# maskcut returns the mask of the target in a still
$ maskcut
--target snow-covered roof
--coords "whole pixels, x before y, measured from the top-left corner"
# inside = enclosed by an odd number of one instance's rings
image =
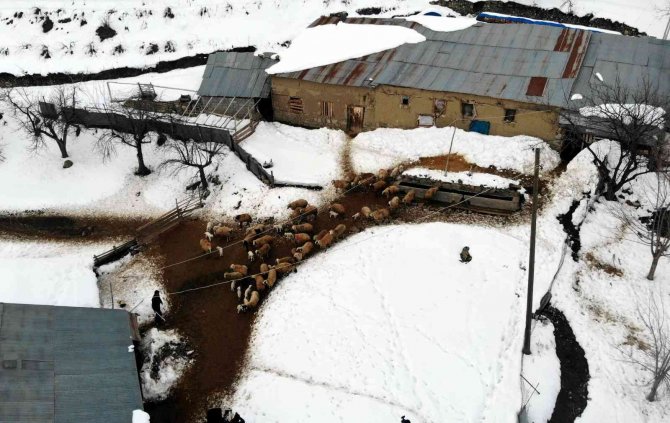
[[[0,421],[69,423],[74,422],[101,423],[128,422],[134,410],[143,408],[134,354],[128,348],[132,343],[129,315],[127,311],[121,310],[0,303],[0,393]]]
[[[275,64],[276,60],[262,56],[258,56],[253,53],[237,52],[217,52],[209,56],[198,93],[200,96],[217,97],[268,98],[270,91],[269,79],[265,69]]]

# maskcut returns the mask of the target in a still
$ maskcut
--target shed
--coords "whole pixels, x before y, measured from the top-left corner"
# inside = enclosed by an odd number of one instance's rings
[[[130,348],[136,335],[134,320],[127,311],[119,310],[0,303],[0,422],[25,423],[71,423],[75,422],[98,423],[128,423],[132,418],[132,410],[144,409],[134,352]]]

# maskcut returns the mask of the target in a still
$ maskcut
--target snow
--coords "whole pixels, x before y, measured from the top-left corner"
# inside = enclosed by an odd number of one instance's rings
[[[390,168],[402,162],[415,161],[422,157],[447,155],[454,128],[450,127],[438,128],[432,127],[407,130],[383,128],[359,134],[352,142],[351,149],[352,161],[355,169],[360,172],[376,171],[381,168]],[[534,148],[541,148],[541,172],[550,172],[561,162],[558,153],[545,142],[537,138],[526,136],[507,137],[487,135],[456,129],[451,154],[460,154],[469,162],[482,167],[494,166],[500,169],[507,169],[527,174],[532,173],[534,164]]]
[[[532,383],[537,392],[524,381],[522,382],[524,397],[524,403],[528,402],[527,409],[527,421],[538,423],[549,421],[561,386],[560,375],[560,363],[555,352],[556,348],[552,325],[549,320],[533,322],[533,326],[531,338],[531,355],[523,355],[523,368],[522,375]]]
[[[421,25],[434,31],[443,32],[459,31],[467,28],[479,22],[475,18],[458,16],[443,16],[425,15],[426,11],[422,12],[422,13],[405,18],[406,20],[419,23]]]
[[[272,161],[273,167],[269,169],[274,175],[275,181],[280,183],[325,186],[335,179],[339,179],[342,171],[340,161],[342,150],[347,142],[347,138],[344,132],[325,128],[309,130],[276,123],[260,122],[255,133],[242,142],[241,146],[261,163]]]
[[[578,110],[582,116],[591,117],[614,118],[626,124],[631,124],[634,120],[643,122],[652,125],[656,125],[663,129],[665,121],[665,112],[663,108],[645,104],[627,104],[608,103],[592,106],[583,107]]]
[[[99,307],[99,298],[95,274],[92,269],[93,255],[110,248],[103,244],[72,244],[38,241],[24,241],[0,239],[0,302],[65,306],[90,307]]]
[[[460,181],[464,184],[478,186],[482,185],[488,187],[508,189],[510,185],[518,185],[519,181],[506,178],[492,174],[472,172],[449,172],[446,176],[443,170],[436,170],[419,167],[415,167],[403,172],[403,175],[429,178],[437,181],[448,182],[456,182]]]
[[[576,93],[571,96],[570,100],[582,100],[583,98],[582,94]]]
[[[457,421],[515,421],[520,402],[519,379],[525,273],[520,266],[526,255],[524,243],[495,229],[442,223],[374,228],[356,235],[305,263],[298,272],[283,280],[263,304],[256,319],[245,369],[233,398],[232,407],[251,422],[268,421],[304,422],[318,420],[322,422],[367,421],[396,421],[403,414],[413,422]],[[464,245],[469,245],[474,260],[466,265],[458,260],[459,252]],[[283,392],[282,401],[275,401],[278,392]]]
[[[292,41],[289,49],[280,54],[280,61],[265,71],[269,74],[287,73],[344,61],[349,59],[361,57],[378,52],[394,48],[407,43],[413,44],[425,41],[425,37],[412,29],[391,25],[359,24],[348,24],[340,22],[336,24],[321,25],[307,29]]]
[[[599,79],[599,81],[603,82],[604,80],[604,79],[601,73],[597,72],[595,72],[595,76]]]
[[[150,423],[150,415],[142,410],[133,410],[132,419],[132,423]]]
[[[150,401],[158,401],[166,398],[174,385],[179,379],[190,363],[190,359],[171,354],[159,360],[158,373],[156,380],[151,375],[151,371],[152,365],[156,359],[156,355],[164,346],[168,345],[175,346],[183,341],[175,330],[160,331],[156,328],[152,328],[144,334],[141,343],[141,347],[145,356],[145,361],[140,371],[140,377],[142,385],[142,391],[144,399]]]

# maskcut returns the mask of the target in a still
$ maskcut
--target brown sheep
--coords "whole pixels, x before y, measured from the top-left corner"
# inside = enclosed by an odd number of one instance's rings
[[[434,186],[436,187],[432,187],[425,191],[424,198],[426,200],[432,199],[436,192],[438,191],[439,187],[440,186]]]
[[[280,274],[284,274],[289,273],[294,270],[294,266],[290,263],[280,263],[275,266],[273,270],[275,270]]]
[[[264,291],[266,289],[266,285],[264,283],[264,278],[260,275],[256,275],[254,276],[255,284],[255,288],[260,292]]]
[[[235,216],[235,221],[239,223],[240,227],[245,225],[249,225],[251,223],[252,219],[250,215],[245,213],[246,214],[240,214]]]
[[[304,256],[302,253],[295,251],[293,253],[292,251],[293,260],[294,258],[295,262],[299,262],[303,260]]]
[[[253,242],[253,240],[255,237],[255,235],[251,234],[252,235],[247,235],[243,240],[243,244],[246,250],[247,251],[251,251],[251,247]]]
[[[257,239],[253,240],[253,246],[256,247],[260,247],[266,244],[272,244],[274,240],[274,237],[270,235],[265,235]]]
[[[382,209],[378,209],[371,213],[371,217],[378,223],[383,221],[390,216],[390,213],[388,209],[384,208]]]
[[[329,231],[324,229],[315,235],[314,234],[313,240],[315,241],[319,239]]]
[[[323,236],[323,237],[316,241],[316,244],[321,248],[327,248],[333,241],[333,237],[332,233],[328,232],[328,233]]]
[[[404,170],[404,166],[402,164],[393,168],[390,174],[391,178],[395,178],[401,174]]]
[[[345,233],[346,229],[346,225],[342,224],[339,224],[332,230],[330,232],[336,240],[337,239],[339,238]]]
[[[392,210],[397,209],[400,205],[400,199],[398,196],[394,196],[388,204],[390,209]]]
[[[307,242],[302,246],[297,248],[296,251],[305,255],[309,254],[313,249],[314,248],[314,244],[311,242]]]
[[[291,228],[293,232],[297,233],[300,232],[313,232],[313,225],[309,223],[305,223],[303,224],[293,225]]]
[[[245,265],[232,264],[231,263],[230,268],[233,272],[236,272],[241,274],[245,277],[248,273],[248,267]]]
[[[270,244],[263,244],[260,248],[255,251],[256,256],[260,258],[262,260],[266,258],[267,258],[271,248]]]
[[[265,231],[265,229],[266,229],[264,224],[256,224],[256,225],[249,227],[246,231],[245,235],[258,235]]]
[[[277,271],[274,269],[270,269],[267,274],[267,278],[265,279],[264,283],[267,287],[271,289],[274,285],[277,279]]]
[[[212,244],[209,240],[205,239],[200,239],[200,246],[204,253],[211,253],[212,251]]]
[[[311,215],[315,215],[314,216],[318,213],[318,209],[317,207],[312,205],[309,205],[303,209],[303,214],[307,216]]]
[[[234,229],[226,226],[214,226],[212,230],[213,230],[212,234],[215,238],[216,237],[226,238],[227,242],[231,237],[234,231]]]
[[[386,186],[387,185],[385,181],[381,180],[380,180],[371,185],[374,191],[379,191],[383,190]]]
[[[332,183],[335,188],[339,193],[348,189],[350,184],[349,181],[343,180],[334,180]]]
[[[292,258],[294,257],[287,256],[285,257],[284,257],[276,259],[276,263],[278,264],[285,263],[293,263],[296,261]]]
[[[247,312],[257,307],[260,300],[260,295],[258,291],[254,291],[250,293],[250,299],[245,298],[243,304],[237,306],[238,313]]]
[[[370,207],[364,206],[361,208],[361,212],[360,212],[362,216],[367,218],[370,216],[371,212],[371,211]]]
[[[382,191],[382,195],[386,196],[388,198],[392,195],[394,195],[398,193],[400,191],[398,186],[396,185],[391,185]]]
[[[360,183],[361,186],[368,186],[372,185],[375,181],[376,177],[373,175],[361,180]]]
[[[307,200],[303,199],[299,199],[289,203],[288,208],[295,210],[299,208],[305,208],[308,204]]]
[[[310,241],[311,239],[310,235],[306,233],[298,233],[294,235],[294,242],[299,245],[301,245],[305,243]]]
[[[403,198],[402,201],[403,204],[407,205],[411,204],[415,197],[415,190],[411,189],[412,190],[409,190]]]
[[[387,169],[379,169],[378,173],[377,175],[380,180],[386,179],[388,177],[389,173]]]
[[[295,209],[291,212],[290,217],[291,220],[297,219],[301,217],[302,217],[304,209],[302,208],[299,208]]]
[[[240,279],[244,277],[245,276],[238,272],[226,272],[228,273],[224,273],[224,279],[227,280],[235,280]]]
[[[260,268],[260,272],[264,274],[266,274],[269,270],[269,266],[265,263],[261,263]]]
[[[329,213],[331,218],[334,217],[343,216],[346,211],[346,209],[342,204],[336,203],[332,203],[329,208]]]

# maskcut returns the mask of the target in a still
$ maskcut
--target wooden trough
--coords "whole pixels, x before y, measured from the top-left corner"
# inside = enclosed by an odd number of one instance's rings
[[[409,176],[402,176],[396,184],[403,193],[413,189],[418,199],[424,199],[426,190],[439,185],[438,191],[433,196],[430,201],[441,203],[488,214],[505,215],[520,211],[523,201],[523,197],[517,189],[504,189],[437,181],[433,179]]]

